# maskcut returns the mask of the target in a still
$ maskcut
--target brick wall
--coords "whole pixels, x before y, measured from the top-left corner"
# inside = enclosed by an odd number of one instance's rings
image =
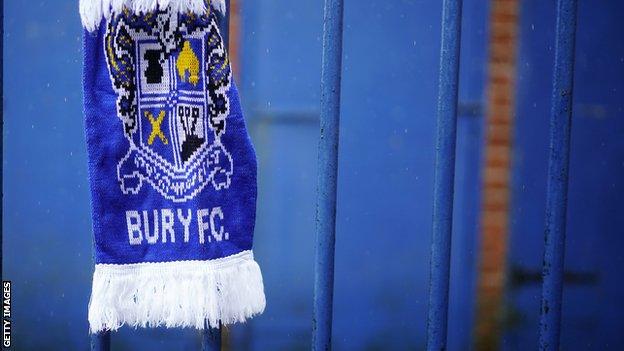
[[[493,350],[498,349],[503,320],[505,277],[507,265],[507,245],[509,233],[510,183],[510,159],[513,131],[516,61],[518,21],[518,0],[490,0],[490,21],[488,70],[487,83],[487,113],[485,127],[484,160],[482,171],[482,199],[480,235],[481,241],[479,275],[477,290],[477,302],[475,340],[477,350]]]

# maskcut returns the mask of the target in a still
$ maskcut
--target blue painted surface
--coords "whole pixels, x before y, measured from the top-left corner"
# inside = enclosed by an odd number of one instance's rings
[[[543,282],[542,291],[539,350],[559,350],[560,339],[561,305],[563,284],[566,224],[566,214],[568,202],[568,187],[571,125],[576,31],[577,4],[576,0],[558,0],[557,7],[554,71],[551,101],[550,130],[548,173],[546,200],[546,223],[544,243],[544,261],[542,271]]]
[[[462,0],[445,0],[443,4],[438,93],[436,152],[435,160],[432,241],[431,245],[429,303],[428,313],[427,344],[427,350],[445,350],[447,342],[448,299],[451,256],[451,241],[452,233],[455,173],[457,121],[461,32],[462,6]]]
[[[624,321],[621,317],[624,306],[624,286],[621,282],[621,273],[624,269],[624,238],[621,234],[624,223],[624,204],[621,198],[624,181],[624,120],[622,116],[624,109],[624,46],[619,33],[624,33],[624,23],[619,19],[624,7],[623,2],[591,2],[579,1],[578,12],[570,159],[566,243],[560,346],[564,350],[594,350],[617,349],[624,343]],[[555,2],[527,1],[521,5],[520,46],[518,61],[518,89],[514,139],[510,257],[510,270],[522,270],[540,278],[544,248],[545,199],[548,163],[550,94],[552,86],[555,34]],[[519,350],[534,349],[539,342],[540,294],[541,287],[538,279],[517,280],[510,276],[505,337],[503,341],[503,350]]]
[[[65,16],[77,10],[74,2],[56,3],[27,3],[16,1],[4,1],[4,143],[3,166],[4,176],[3,193],[3,278],[13,280],[13,339],[15,349],[26,350],[44,349],[56,343],[66,349],[87,349],[89,344],[88,327],[86,319],[92,267],[92,244],[86,158],[81,99],[81,29],[77,15]],[[33,329],[41,329],[40,337],[34,337]]]
[[[487,21],[489,10],[488,2],[464,0],[462,12],[462,37],[460,58],[459,97],[460,104],[458,114],[455,180],[455,195],[453,223],[453,237],[451,245],[451,279],[450,283],[447,340],[449,350],[470,350],[472,346],[473,323],[475,318],[474,303],[476,296],[476,284],[478,261],[478,227],[480,218],[481,164],[482,157],[484,113],[485,107],[481,104],[485,97],[484,91],[487,65],[484,64],[487,58]]]
[[[219,328],[210,328],[207,321],[205,323],[205,329],[201,331],[202,339],[202,351],[220,351],[222,346],[222,330],[221,323],[219,323]],[[230,15],[230,11],[226,11],[226,15],[218,17],[220,21],[219,26],[219,30],[224,41],[226,50],[229,50],[229,35]],[[226,10],[230,8],[230,0],[225,1]]]
[[[324,10],[323,49],[321,76],[320,129],[318,156],[318,174],[316,228],[316,240],[314,296],[314,305],[312,327],[312,350],[331,350],[334,283],[334,263],[336,232],[336,208],[338,165],[341,85],[342,65],[343,12],[344,4],[342,0],[326,0]]]

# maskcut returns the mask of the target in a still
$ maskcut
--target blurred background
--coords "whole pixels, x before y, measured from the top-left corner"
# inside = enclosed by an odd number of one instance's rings
[[[335,350],[417,350],[425,347],[437,87],[440,42],[441,2],[420,0],[365,1],[346,0],[339,166],[333,344]],[[485,349],[522,350],[537,348],[543,239],[549,116],[554,39],[555,1],[527,0],[464,0],[456,184],[449,323],[449,350]],[[89,344],[87,310],[93,266],[91,224],[81,87],[82,33],[76,1],[5,1],[4,6],[3,277],[13,282],[13,339],[16,350],[86,350]],[[302,350],[310,348],[312,310],[315,197],[323,5],[321,0],[231,0],[230,53],[259,164],[259,196],[254,251],[263,271],[267,300],[267,311],[247,324],[232,326],[227,332],[226,350]],[[624,201],[624,21],[624,1],[579,1],[562,330],[562,350],[622,349],[624,342]],[[113,334],[113,350],[199,350],[200,339],[196,330],[125,329]]]

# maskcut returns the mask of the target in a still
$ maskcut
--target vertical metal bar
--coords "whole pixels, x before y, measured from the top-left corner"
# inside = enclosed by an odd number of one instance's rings
[[[462,0],[444,0],[443,5],[438,99],[437,116],[437,130],[434,187],[433,215],[430,272],[430,280],[427,343],[427,350],[442,350],[446,349],[451,240],[453,206],[456,138],[459,60],[460,54]]]
[[[110,350],[110,346],[111,338],[110,331],[105,331],[95,334],[91,334],[91,350],[94,351],[108,351]]]
[[[204,324],[204,328],[201,333],[202,337],[202,351],[217,351],[221,350],[222,341],[221,324],[219,322],[219,327],[211,329],[207,320]],[[227,52],[229,45],[230,0],[226,0],[225,5],[226,11],[219,24],[220,26],[220,32]]]
[[[543,278],[540,325],[540,337],[539,346],[541,350],[559,350],[562,290],[565,246],[566,220],[569,164],[571,119],[572,109],[574,61],[577,0],[558,0],[557,9],[554,70],[552,94],[551,98],[550,137],[547,194],[544,259],[542,274]]]
[[[221,323],[218,328],[211,328],[206,321],[205,328],[202,333],[202,351],[216,351],[221,350],[222,339],[221,336]]]
[[[336,202],[339,132],[341,77],[343,20],[343,0],[325,0],[322,66],[321,79],[320,133],[318,156],[318,179],[316,225],[317,244],[316,242],[314,294],[313,330],[312,350],[331,350],[334,267]]]

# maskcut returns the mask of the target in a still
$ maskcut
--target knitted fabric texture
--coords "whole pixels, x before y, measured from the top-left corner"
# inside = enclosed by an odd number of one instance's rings
[[[212,4],[203,0],[81,0],[80,9],[84,27],[84,102],[92,204],[95,256],[95,269],[88,315],[91,331],[114,330],[125,324],[140,326],[194,327],[199,329],[242,321],[263,311],[265,302],[261,272],[252,254],[256,198],[256,158],[245,126],[238,94],[232,76],[225,46],[218,27],[219,15],[215,9],[224,10],[220,0]]]

